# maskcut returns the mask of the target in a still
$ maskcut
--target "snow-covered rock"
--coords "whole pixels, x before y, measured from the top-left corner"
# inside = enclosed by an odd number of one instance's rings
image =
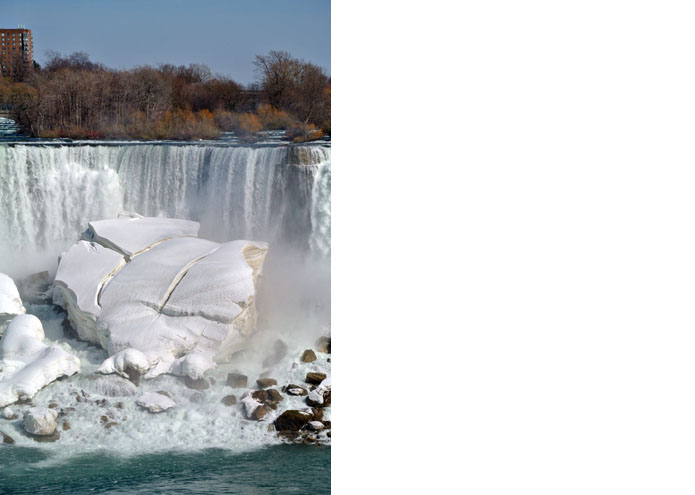
[[[43,342],[44,336],[43,328],[39,319],[32,315],[18,315],[9,324],[0,343],[0,407],[13,403],[19,399],[31,398],[42,388],[53,381],[64,376],[70,376],[78,372],[80,368],[80,362],[78,358],[65,350],[57,344],[47,345]]]
[[[11,319],[16,315],[25,314],[26,311],[22,303],[17,287],[11,277],[3,273],[0,273],[0,324]]]
[[[56,422],[58,414],[56,410],[47,408],[33,407],[28,410],[24,413],[23,422],[24,430],[31,434],[44,436],[47,435],[52,435],[55,431],[58,423]]]
[[[183,220],[131,216],[92,222],[80,241],[62,255],[55,282],[57,296],[53,298],[68,311],[69,318],[81,338],[102,346],[112,356],[100,366],[99,372],[127,375],[128,368],[144,370],[147,379],[166,372],[199,380],[205,371],[237,350],[241,340],[256,328],[255,292],[268,246],[265,242],[233,241],[222,244],[197,238],[199,223]],[[138,351],[137,360],[131,351]]]
[[[146,409],[152,413],[157,413],[165,411],[175,406],[176,404],[172,399],[162,394],[154,392],[148,392],[139,397],[136,401],[136,404]]]

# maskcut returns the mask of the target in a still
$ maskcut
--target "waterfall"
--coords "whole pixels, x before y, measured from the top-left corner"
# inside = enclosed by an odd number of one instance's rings
[[[245,238],[270,241],[271,245],[290,246],[323,258],[330,256],[330,147],[323,145],[256,147],[186,144],[56,145],[42,144],[11,144],[0,147],[0,272],[14,273],[51,268],[61,251],[74,242],[90,220],[113,217],[123,210],[136,212],[148,216],[165,216],[195,220],[201,223],[200,236],[217,241]]]

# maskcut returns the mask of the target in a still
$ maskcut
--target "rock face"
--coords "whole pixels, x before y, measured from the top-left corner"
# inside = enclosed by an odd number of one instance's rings
[[[146,393],[136,400],[136,404],[142,407],[151,413],[159,413],[167,410],[175,406],[176,404],[173,400],[166,396],[155,392],[153,393]]]
[[[52,409],[33,407],[24,413],[23,422],[23,426],[26,432],[33,435],[44,436],[52,435],[56,432],[58,412]]]
[[[25,314],[26,311],[22,303],[17,287],[12,279],[7,275],[3,273],[0,273],[0,324],[10,320],[16,316],[21,314]]]
[[[110,356],[98,371],[130,375],[137,373],[148,379],[167,372],[197,380],[218,361],[231,355],[239,341],[254,330],[256,321],[255,293],[268,247],[266,243],[240,240],[221,244],[196,237],[200,224],[191,221],[162,218],[145,218],[137,216],[91,222],[82,239],[61,256],[55,282],[55,301],[67,310],[70,322],[81,338],[105,348]]]
[[[53,381],[61,377],[70,376],[78,372],[80,368],[80,362],[78,358],[65,350],[57,344],[47,345],[42,342],[45,336],[40,320],[36,316],[23,314],[15,317],[8,326],[0,343],[0,408],[22,399],[26,400],[32,397],[42,388]]]

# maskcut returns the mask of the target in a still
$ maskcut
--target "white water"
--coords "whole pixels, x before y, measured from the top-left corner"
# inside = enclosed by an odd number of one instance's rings
[[[166,216],[201,221],[200,236],[219,241],[243,238],[268,241],[273,245],[289,246],[323,258],[330,255],[330,148],[326,146],[305,146],[301,166],[293,149],[287,146],[265,147],[246,147],[160,144],[56,146],[58,145],[0,145],[0,271],[16,276],[54,267],[58,255],[73,242],[85,228],[88,221],[113,217],[123,210],[133,211],[148,216]]]

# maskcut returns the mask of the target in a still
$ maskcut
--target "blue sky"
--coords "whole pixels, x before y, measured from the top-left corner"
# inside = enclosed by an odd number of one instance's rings
[[[167,63],[177,64],[206,63],[213,72],[230,76],[240,83],[248,84],[255,79],[252,64],[255,55],[275,49],[283,50],[325,68],[330,74],[330,0],[90,0],[0,0],[0,28],[16,28],[20,23],[31,29],[34,37],[34,58],[42,64],[48,49],[68,54],[74,51],[86,51],[93,60],[115,68],[129,68],[137,65]]]

